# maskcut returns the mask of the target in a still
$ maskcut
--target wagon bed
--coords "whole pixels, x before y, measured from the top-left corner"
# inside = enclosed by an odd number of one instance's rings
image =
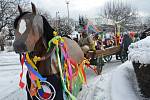
[[[95,52],[93,51],[88,51],[87,55],[90,59],[91,58],[90,62],[92,65],[96,65],[97,67],[97,73],[100,74],[102,70],[102,68],[104,65],[103,56],[105,60],[106,58],[107,60],[107,56],[109,60],[111,60],[112,56],[113,55],[118,53],[119,51],[120,53],[120,46],[111,46],[113,47],[106,48],[103,50],[96,50]],[[111,58],[109,58],[110,56]]]
[[[115,54],[120,51],[120,46],[114,46],[112,47],[106,48],[103,50],[96,50],[96,56],[106,56]]]
[[[119,52],[120,50],[120,46],[111,46],[113,47],[106,48],[103,50],[96,50],[95,55],[96,57],[103,56],[107,56],[115,54]],[[95,52],[93,51],[88,51],[88,54],[91,55]]]

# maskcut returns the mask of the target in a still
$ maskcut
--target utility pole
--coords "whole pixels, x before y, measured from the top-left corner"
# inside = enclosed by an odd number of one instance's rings
[[[69,24],[69,0],[66,0],[67,7],[68,19],[68,26]]]
[[[56,19],[55,24],[57,25],[55,25],[57,32],[58,30],[58,17],[59,11],[57,11],[56,14]]]

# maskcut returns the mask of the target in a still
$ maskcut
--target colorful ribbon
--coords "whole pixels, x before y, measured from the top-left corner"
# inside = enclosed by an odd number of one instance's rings
[[[80,79],[80,82],[78,83],[86,83],[86,76],[84,70],[85,67],[82,65],[85,65],[85,61],[83,61],[78,67],[78,64],[70,57],[69,57],[68,53],[68,49],[67,45],[61,36],[55,36],[54,38],[49,41],[48,46],[49,46],[47,51],[48,53],[52,45],[53,44],[56,55],[59,70],[62,84],[63,88],[63,91],[67,93],[72,100],[76,100],[76,97],[71,93],[76,93],[72,90],[76,88],[73,88],[75,84],[72,83],[74,82],[79,82],[77,81],[71,81],[73,80]],[[38,70],[34,63],[37,63],[35,62],[40,61],[41,58],[36,56],[33,58],[34,64],[32,61],[29,57],[29,54],[28,53],[24,54],[22,59],[21,60],[22,69],[23,67],[23,63],[25,63],[28,69],[29,75],[31,79],[31,83],[32,81],[38,88],[41,94],[41,88],[40,81],[46,81],[46,78],[43,78],[38,71]],[[22,79],[23,69],[20,75],[21,79],[20,78],[20,87],[22,88],[24,87],[24,83],[21,81]],[[59,52],[61,52],[61,55],[59,55]],[[65,97],[67,97],[66,95]]]
[[[30,73],[33,73],[31,74],[32,75],[31,77],[32,80],[36,80],[36,82],[38,89],[41,89],[41,85],[40,84],[39,78],[41,81],[46,81],[46,78],[44,78],[38,73],[38,70],[37,67],[35,65],[31,60],[30,61],[29,54],[28,53],[26,53],[25,61],[24,61],[29,71],[30,71]],[[35,79],[32,77],[33,76],[35,75],[37,78]],[[33,75],[32,74],[33,74]]]
[[[23,89],[25,85],[26,84],[22,81],[23,73],[23,69],[24,59],[24,54],[22,58],[22,55],[19,56],[21,56],[21,60],[20,60],[22,68],[22,72],[20,74],[20,80],[19,84],[20,88],[22,88]]]

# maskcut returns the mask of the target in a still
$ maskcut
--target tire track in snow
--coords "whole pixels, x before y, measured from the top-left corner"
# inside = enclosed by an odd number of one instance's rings
[[[1,100],[27,100],[25,91],[18,88],[19,89],[14,90],[11,92],[6,96],[0,99]]]
[[[88,84],[84,86],[83,85],[83,90],[79,93],[78,100],[112,100],[111,95],[111,77],[112,71],[114,71],[118,65],[123,64],[119,61],[116,61],[114,58],[110,63],[106,63],[102,72],[102,75],[96,76],[98,77],[93,77],[93,79],[88,79],[90,80]]]

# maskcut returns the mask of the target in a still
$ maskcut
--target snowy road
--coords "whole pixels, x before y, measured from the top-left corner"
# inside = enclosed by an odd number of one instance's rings
[[[19,56],[13,52],[0,52],[0,100],[26,100],[25,92],[23,90],[19,89],[18,82],[19,84],[19,75],[21,71],[21,67],[19,61]]]
[[[84,87],[78,96],[78,100],[150,100],[150,99],[146,99],[141,97],[140,94],[136,79],[136,77],[133,68],[132,64],[130,61],[124,62],[126,63],[120,64],[122,63],[115,60],[113,60],[113,61],[105,65],[104,68],[102,75],[97,76],[92,79],[89,80],[88,84],[83,86]]]
[[[115,56],[114,56],[111,62],[105,64],[103,68],[102,75],[97,76],[89,71],[87,73],[88,77],[87,75],[88,79],[88,84],[83,86],[84,87],[80,94],[79,93],[78,99],[81,100],[112,100],[111,97],[111,93],[110,89],[111,91],[110,87],[111,89],[111,84],[110,82],[112,73],[117,67],[118,66],[122,64],[120,61],[116,60],[115,61]]]
[[[135,77],[131,62],[127,62],[123,64],[119,61],[117,61],[114,59],[109,63],[105,64],[105,65],[103,68],[103,70],[102,75],[97,76],[89,69],[87,70],[87,74],[88,84],[83,86],[82,90],[79,95],[78,98],[78,100],[142,100],[137,91],[137,87],[135,79]],[[19,75],[21,71],[21,67],[19,61],[19,55],[18,55],[13,52],[0,52],[0,100],[26,100],[26,94],[25,90],[23,90],[19,89],[18,82],[19,84]]]

